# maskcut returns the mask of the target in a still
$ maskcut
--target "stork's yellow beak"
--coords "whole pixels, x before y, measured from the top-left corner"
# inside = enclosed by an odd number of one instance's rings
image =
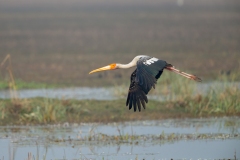
[[[110,70],[116,69],[116,64],[114,63],[115,64],[111,64],[107,66],[103,67],[93,70],[90,72],[89,73],[89,74],[93,74],[92,73],[101,71]]]

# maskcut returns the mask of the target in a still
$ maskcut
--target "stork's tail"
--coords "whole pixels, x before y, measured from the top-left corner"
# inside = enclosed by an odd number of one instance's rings
[[[174,72],[187,78],[200,82],[202,81],[200,78],[194,75],[189,74],[181,71],[175,68],[173,68],[175,67],[170,64],[166,64],[168,65],[164,68],[170,71]]]

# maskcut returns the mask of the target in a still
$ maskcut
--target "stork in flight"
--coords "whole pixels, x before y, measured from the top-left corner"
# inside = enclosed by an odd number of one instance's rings
[[[166,61],[157,59],[158,58],[142,55],[139,56],[136,56],[131,62],[127,64],[123,64],[115,63],[109,65],[92,71],[89,74],[96,72],[108,70],[121,69],[125,69],[130,68],[136,66],[136,70],[131,74],[129,92],[128,90],[128,95],[126,103],[126,106],[129,106],[129,111],[133,106],[134,110],[134,112],[138,109],[140,112],[142,107],[145,109],[146,108],[146,104],[144,103],[148,103],[147,93],[153,88],[155,89],[155,85],[157,81],[160,77],[164,69],[168,70],[195,81],[201,82],[201,79],[194,75],[189,74],[181,71],[177,69],[172,65],[167,63]]]

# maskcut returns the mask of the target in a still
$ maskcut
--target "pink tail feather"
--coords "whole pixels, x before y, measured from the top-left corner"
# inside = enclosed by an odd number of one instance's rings
[[[200,82],[202,81],[200,78],[194,75],[189,74],[181,71],[175,68],[173,67],[175,66],[169,65],[164,68],[168,70],[176,73],[187,78]]]

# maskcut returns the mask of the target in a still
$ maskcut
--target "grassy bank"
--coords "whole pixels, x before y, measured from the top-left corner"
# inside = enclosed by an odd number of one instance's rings
[[[179,118],[183,113],[184,117],[188,114],[183,108],[174,108],[166,106],[168,104],[160,103],[155,101],[151,101],[147,106],[147,110],[140,113],[134,113],[133,111],[129,111],[124,105],[126,100],[101,101],[93,100],[85,100],[81,101],[73,100],[61,100],[42,98],[35,98],[33,99],[28,99],[22,100],[18,103],[14,103],[9,100],[2,100],[0,103],[1,122],[0,123],[1,125],[12,124],[40,124],[64,122],[106,122],[123,121],[134,120],[159,119],[178,116]]]
[[[220,116],[240,116],[240,92],[238,88],[232,88],[228,87],[219,93],[217,90],[211,90],[205,95],[196,94],[196,95],[189,97],[161,102],[152,100],[147,104],[147,108],[141,112],[134,112],[125,107],[125,99],[108,101],[88,100],[63,100],[43,98],[38,98],[15,100],[1,100],[0,105],[0,119],[1,117],[0,125],[25,124],[46,124],[53,123],[74,122],[78,123],[83,122],[113,122],[137,120],[151,120],[171,118],[201,117]]]
[[[12,94],[12,98],[7,100],[3,98],[0,102],[0,125],[19,124],[45,124],[50,123],[73,122],[112,122],[138,120],[149,120],[171,118],[201,117],[216,116],[225,116],[240,115],[240,95],[239,84],[235,82],[239,79],[240,74],[237,72],[227,75],[228,74],[222,74],[218,76],[216,83],[212,82],[208,84],[205,88],[199,88],[195,82],[170,72],[164,72],[163,76],[159,79],[156,89],[151,91],[150,96],[157,96],[156,100],[148,100],[147,109],[139,113],[134,113],[131,109],[130,112],[126,106],[125,108],[125,98],[127,89],[129,84],[125,84],[115,87],[114,94],[123,99],[109,101],[87,100],[73,100],[41,98],[20,99],[16,96],[18,85],[9,87]],[[10,84],[14,82],[17,84],[14,80]]]

